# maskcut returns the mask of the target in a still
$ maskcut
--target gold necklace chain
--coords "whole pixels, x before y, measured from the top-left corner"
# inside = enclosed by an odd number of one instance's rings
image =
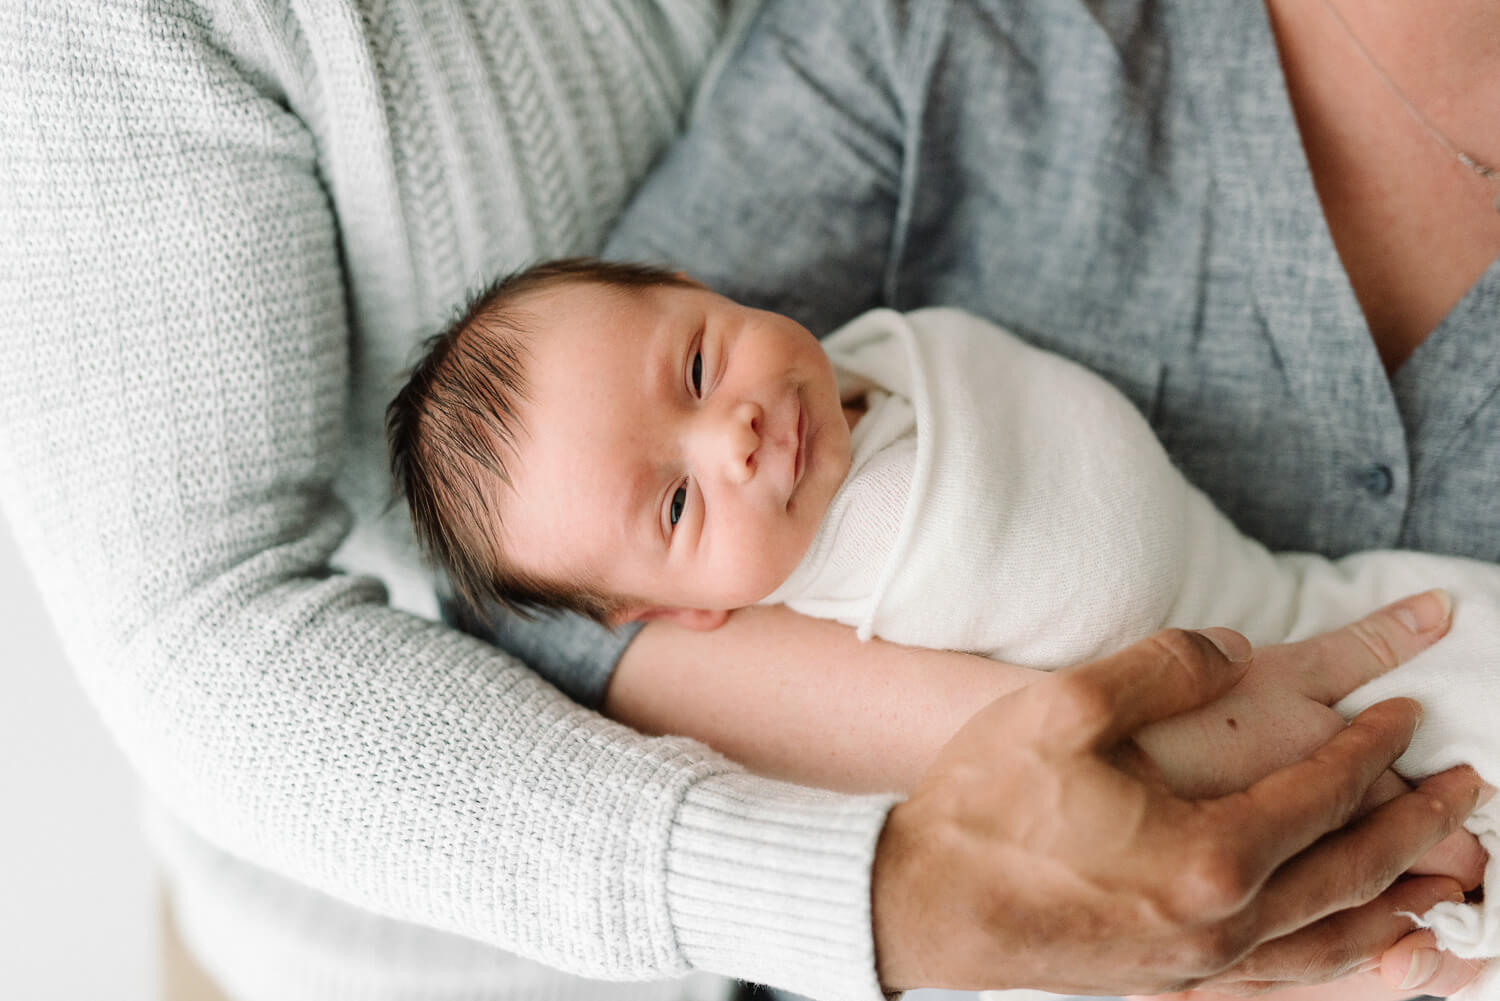
[[[1500,186],[1500,170],[1458,147],[1417,108],[1375,59],[1349,25],[1337,7],[1329,0],[1322,0],[1324,5],[1365,61],[1382,81],[1385,86],[1397,99],[1408,115],[1430,135],[1451,157],[1480,178]],[[1500,212],[1500,195],[1496,196],[1495,209]]]

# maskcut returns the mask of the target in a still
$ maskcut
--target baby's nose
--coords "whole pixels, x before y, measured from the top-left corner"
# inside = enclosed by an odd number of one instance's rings
[[[732,406],[718,424],[715,430],[714,452],[725,476],[732,483],[746,483],[755,475],[764,414],[757,405],[749,402],[742,402]]]

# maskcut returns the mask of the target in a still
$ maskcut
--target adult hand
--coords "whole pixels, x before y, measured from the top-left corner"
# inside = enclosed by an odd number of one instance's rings
[[[1230,692],[1210,704],[1145,727],[1135,737],[1177,795],[1192,798],[1219,796],[1241,790],[1275,770],[1303,759],[1342,730],[1347,723],[1331,706],[1355,689],[1395,666],[1402,657],[1365,622],[1356,622],[1345,631],[1278,648],[1265,648],[1257,654],[1254,666]],[[1459,829],[1411,867],[1411,874],[1452,876],[1466,891],[1475,888],[1482,878],[1487,855],[1472,834]],[[1371,787],[1362,806],[1367,810],[1391,800],[1410,788],[1395,772],[1387,771]],[[1413,598],[1446,622],[1451,616],[1451,600],[1441,591]],[[1363,640],[1372,655],[1352,661],[1339,656],[1339,648],[1351,637]]]
[[[1255,665],[1229,693],[1210,704],[1144,728],[1136,737],[1176,794],[1198,798],[1230,793],[1310,754],[1344,728],[1346,722],[1330,707],[1345,695],[1396,664],[1399,656],[1361,622],[1350,628],[1367,641],[1377,658],[1345,663],[1337,658],[1336,635],[1257,654]],[[1407,875],[1447,876],[1454,881],[1404,881],[1368,906],[1371,917],[1354,919],[1364,931],[1363,941],[1338,941],[1337,922],[1348,922],[1348,916],[1330,917],[1326,939],[1343,960],[1335,964],[1332,951],[1325,958],[1325,968],[1335,974],[1340,966],[1354,971],[1332,983],[1286,989],[1286,984],[1254,980],[1251,969],[1239,969],[1237,977],[1214,978],[1215,989],[1178,995],[1206,1001],[1219,997],[1276,991],[1276,1001],[1381,1001],[1426,993],[1447,994],[1465,985],[1482,965],[1437,951],[1430,932],[1416,931],[1402,913],[1421,913],[1432,899],[1462,900],[1462,892],[1479,886],[1487,856],[1473,835],[1458,829],[1411,866]],[[1362,809],[1369,810],[1400,795],[1410,787],[1389,770],[1369,788]],[[1394,940],[1381,958],[1362,961],[1364,954]],[[1445,595],[1431,595],[1450,609]]]
[[[1207,704],[1233,687],[1249,666],[1249,646],[1238,634],[1217,629],[1205,634],[1168,630],[1117,654],[1046,679],[996,700],[956,733],[908,800],[893,809],[877,848],[872,889],[878,967],[885,986],[1034,987],[1065,993],[1156,993],[1218,982],[1318,982],[1345,972],[1391,945],[1389,914],[1366,906],[1473,810],[1481,784],[1468,768],[1443,773],[1376,809],[1345,831],[1370,788],[1408,743],[1419,713],[1414,703],[1397,699],[1369,709],[1310,757],[1275,771],[1246,790],[1215,799],[1180,798],[1130,737],[1146,724]],[[1389,609],[1315,642],[1324,656],[1346,664],[1406,659],[1441,635],[1447,619],[1429,598],[1396,606],[1419,613],[1415,632]],[[1418,910],[1454,891],[1455,882],[1431,878],[1404,882],[1405,905]],[[1288,656],[1294,645],[1261,651],[1260,660]]]

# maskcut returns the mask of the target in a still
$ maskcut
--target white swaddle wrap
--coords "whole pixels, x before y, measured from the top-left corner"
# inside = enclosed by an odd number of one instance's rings
[[[801,565],[768,600],[855,626],[863,639],[875,635],[904,644],[972,651],[1017,664],[1048,668],[1080,663],[1167,626],[1231,625],[1259,644],[1304,637],[1345,623],[1399,597],[1437,585],[1449,589],[1456,601],[1453,630],[1438,646],[1349,696],[1338,707],[1346,716],[1394,694],[1415,697],[1424,705],[1424,724],[1397,767],[1412,778],[1467,761],[1495,784],[1500,771],[1500,566],[1464,559],[1403,552],[1364,553],[1334,561],[1308,554],[1273,554],[1246,537],[1176,470],[1140,413],[1113,386],[1071,361],[1032,347],[986,321],[949,308],[903,314],[877,309],[827,337],[825,346],[841,374],[889,394],[855,428],[854,466]],[[1423,916],[1448,950],[1465,957],[1500,956],[1500,892],[1487,905],[1441,904]],[[1492,855],[1485,883],[1500,888],[1499,796],[1467,824]],[[1500,975],[1488,969],[1465,996],[1500,998]]]

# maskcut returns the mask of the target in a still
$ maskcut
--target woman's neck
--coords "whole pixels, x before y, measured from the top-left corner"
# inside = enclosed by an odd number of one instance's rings
[[[1500,213],[1493,208],[1498,188],[1463,166],[1418,122],[1381,78],[1382,72],[1414,108],[1458,147],[1489,163],[1500,163],[1500,6],[1492,0],[1439,0],[1421,5],[1400,0],[1327,0],[1279,0],[1266,0],[1297,124],[1329,230],[1388,373],[1396,371],[1500,254]]]

